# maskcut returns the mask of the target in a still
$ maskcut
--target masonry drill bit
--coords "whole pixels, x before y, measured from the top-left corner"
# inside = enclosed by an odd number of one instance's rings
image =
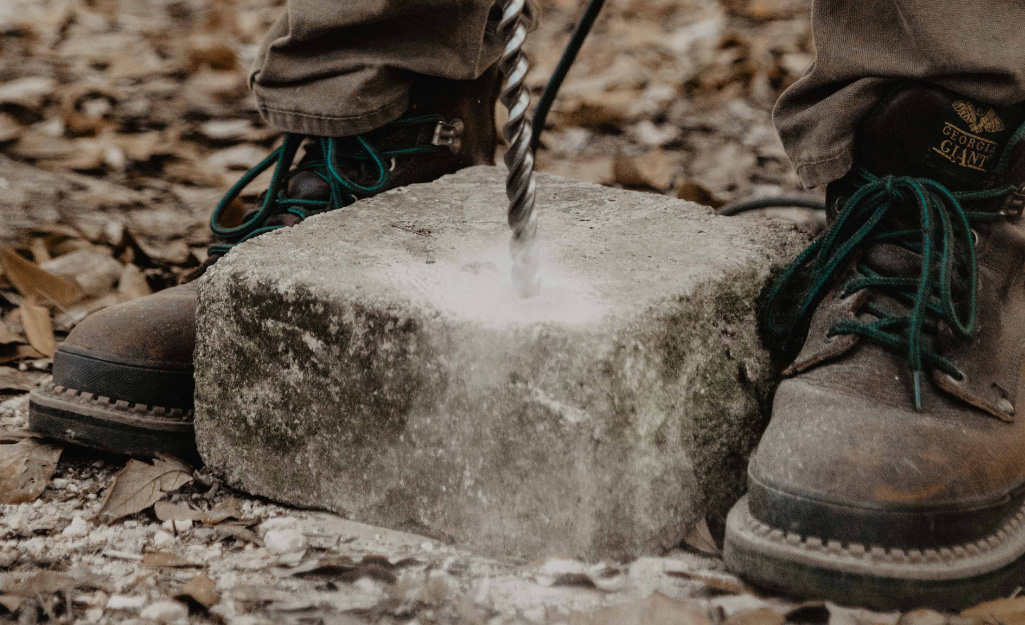
[[[507,44],[498,65],[506,79],[500,97],[502,102],[510,113],[502,132],[509,146],[504,159],[508,169],[506,189],[509,201],[508,222],[512,232],[510,247],[513,263],[513,283],[521,297],[531,297],[539,291],[538,271],[539,257],[535,209],[536,191],[533,150],[531,146],[532,125],[527,115],[530,102],[529,92],[525,86],[525,78],[529,68],[529,63],[522,49],[527,33],[524,14],[525,0],[506,0],[498,31]]]

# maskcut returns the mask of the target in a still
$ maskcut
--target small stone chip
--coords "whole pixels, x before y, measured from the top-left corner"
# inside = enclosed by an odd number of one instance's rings
[[[181,603],[174,601],[161,601],[147,606],[139,615],[143,618],[150,619],[159,623],[165,624],[182,623],[186,621],[188,616],[188,610],[186,606]]]
[[[306,545],[305,537],[298,530],[292,529],[284,529],[282,530],[274,530],[268,531],[264,537],[264,542],[267,549],[274,554],[281,555],[303,551]]]
[[[79,516],[75,516],[70,523],[62,532],[62,536],[67,537],[78,537],[88,535],[89,527],[87,522]]]

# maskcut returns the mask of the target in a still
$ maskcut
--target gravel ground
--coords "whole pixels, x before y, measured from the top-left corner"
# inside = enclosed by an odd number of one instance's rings
[[[44,493],[34,502],[0,507],[0,568],[0,622],[7,616],[22,623],[50,620],[63,623],[230,623],[590,623],[645,622],[715,623],[765,607],[782,616],[796,606],[785,600],[755,595],[724,571],[720,559],[692,548],[626,563],[612,562],[585,563],[556,557],[542,562],[488,559],[421,536],[353,523],[333,514],[288,508],[225,488],[199,470],[195,482],[170,495],[167,501],[196,510],[233,509],[236,517],[214,524],[192,521],[160,521],[152,508],[108,524],[98,515],[106,493],[126,459],[68,447]],[[0,403],[0,426],[8,438],[16,437],[25,423],[27,394]],[[661,609],[674,620],[643,620],[655,601],[665,602]],[[874,614],[871,623],[887,622]]]

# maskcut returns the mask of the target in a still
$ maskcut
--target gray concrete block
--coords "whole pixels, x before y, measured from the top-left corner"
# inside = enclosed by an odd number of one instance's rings
[[[540,229],[544,242],[542,295],[529,301],[514,298],[510,285],[502,170],[477,167],[429,184],[400,189],[245,243],[217,264],[201,282],[197,362],[197,440],[205,461],[237,488],[287,503],[330,509],[354,520],[438,537],[487,553],[617,558],[657,552],[677,544],[694,523],[709,513],[715,522],[741,490],[746,459],[760,434],[777,371],[757,337],[753,306],[770,272],[806,242],[792,226],[773,221],[718,217],[705,207],[656,195],[622,191],[549,176],[540,177]]]

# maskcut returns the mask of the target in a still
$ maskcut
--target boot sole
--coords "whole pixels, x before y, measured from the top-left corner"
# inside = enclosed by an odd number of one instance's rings
[[[901,549],[838,541],[789,533],[761,522],[752,515],[745,495],[728,514],[724,553],[727,567],[755,585],[803,598],[822,599],[884,611],[928,607],[944,610],[958,610],[1011,593],[1025,582],[1025,506],[1019,509],[1000,530],[977,541],[933,549]]]
[[[33,431],[61,441],[124,455],[146,458],[152,458],[159,454],[170,455],[195,464],[201,463],[194,440],[193,411],[177,408],[152,407],[95,395],[51,383],[30,392],[29,427]]]

